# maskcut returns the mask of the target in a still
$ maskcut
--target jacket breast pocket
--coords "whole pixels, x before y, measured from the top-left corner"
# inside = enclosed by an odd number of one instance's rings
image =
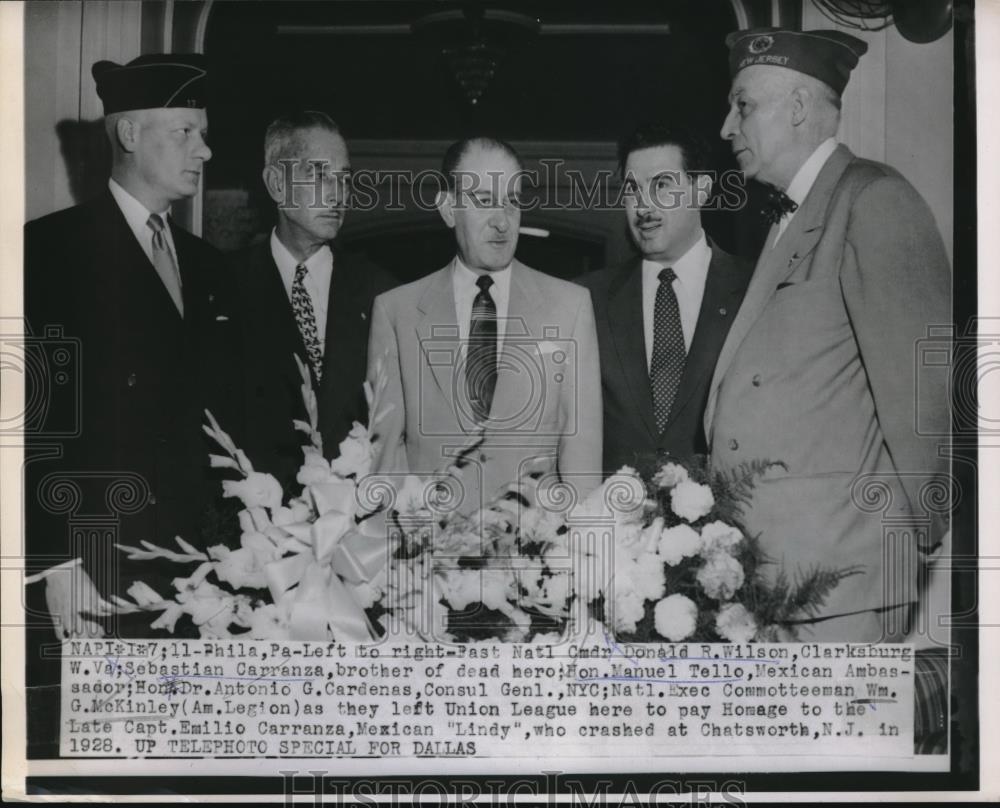
[[[792,302],[800,302],[821,301],[826,298],[840,299],[841,295],[839,283],[837,278],[823,278],[819,279],[785,282],[778,285],[774,294],[774,303],[783,305]]]

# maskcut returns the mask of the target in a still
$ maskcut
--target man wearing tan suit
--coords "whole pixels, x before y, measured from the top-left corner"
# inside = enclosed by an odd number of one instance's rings
[[[760,534],[763,550],[792,577],[817,566],[829,569],[859,566],[862,573],[844,580],[813,619],[803,614],[800,639],[827,641],[899,640],[906,633],[910,607],[917,598],[916,575],[920,555],[934,550],[947,530],[943,514],[933,512],[947,490],[947,464],[937,450],[950,425],[946,387],[921,383],[917,349],[930,330],[950,322],[950,268],[932,214],[916,190],[891,167],[856,157],[833,139],[839,124],[840,96],[866,44],[835,30],[798,32],[765,29],[731,34],[731,107],[722,130],[746,176],[773,186],[776,205],[771,231],[716,366],[704,421],[714,467],[729,472],[755,460],[781,461],[786,467],[758,482],[744,520],[748,530]]]
[[[450,264],[426,277],[375,298],[369,350],[369,380],[374,382],[383,367],[387,384],[380,409],[386,415],[378,424],[379,450],[375,471],[427,474],[450,466],[463,448],[483,438],[462,475],[464,490],[458,510],[472,514],[524,473],[541,472],[549,482],[567,482],[582,496],[600,483],[602,432],[600,375],[594,315],[588,290],[533,270],[514,259],[520,223],[520,161],[512,146],[491,138],[475,138],[454,143],[445,156],[442,172],[448,187],[438,197],[438,211],[457,239],[457,255]]]

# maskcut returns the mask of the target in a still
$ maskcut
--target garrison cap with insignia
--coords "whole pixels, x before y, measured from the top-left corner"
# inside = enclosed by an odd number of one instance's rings
[[[823,81],[839,95],[843,93],[851,72],[868,48],[867,43],[851,35],[833,30],[794,31],[776,28],[760,28],[733,32],[727,36],[726,43],[730,50],[729,64],[732,77],[744,68],[753,65],[779,66],[798,71]]]
[[[199,54],[147,54],[122,65],[109,61],[99,61],[92,66],[92,73],[97,85],[97,92],[103,103],[105,115],[130,110],[175,107],[202,108],[206,106],[207,72],[203,56]]]

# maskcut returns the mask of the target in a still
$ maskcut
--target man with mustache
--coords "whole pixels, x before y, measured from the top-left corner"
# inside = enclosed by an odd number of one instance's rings
[[[457,142],[448,149],[442,167],[444,186],[437,197],[439,214],[456,237],[457,255],[447,266],[421,279],[380,296],[375,300],[369,355],[369,380],[385,379],[385,415],[379,426],[378,471],[429,474],[453,464],[467,446],[481,440],[462,477],[464,491],[454,507],[471,514],[526,473],[543,474],[543,484],[561,480],[583,496],[600,482],[601,420],[600,377],[593,311],[588,290],[529,268],[514,258],[521,216],[521,162],[511,145],[494,138],[478,137]]]
[[[744,515],[747,531],[760,535],[763,549],[790,577],[816,567],[839,569],[857,566],[861,573],[843,580],[816,614],[802,614],[802,641],[896,641],[907,633],[911,606],[917,600],[916,573],[919,555],[939,546],[947,527],[942,513],[933,511],[934,492],[947,491],[947,462],[937,452],[950,427],[947,389],[919,379],[918,345],[931,329],[951,322],[949,263],[932,214],[914,187],[890,166],[858,158],[835,140],[840,117],[840,100],[852,70],[868,47],[861,40],[839,31],[739,31],[729,36],[731,78],[730,109],[722,130],[746,176],[773,187],[772,227],[740,310],[730,330],[715,371],[704,421],[715,468],[737,473],[743,464],[764,459],[783,462],[757,483]]]
[[[293,428],[293,419],[306,419],[301,390],[302,378],[294,357],[307,364],[316,398],[325,456],[336,457],[339,443],[349,432],[354,421],[368,421],[363,387],[371,308],[375,295],[395,285],[389,276],[362,257],[334,246],[351,200],[351,169],[347,145],[336,123],[325,112],[301,110],[278,118],[271,123],[265,133],[263,182],[276,207],[277,222],[267,239],[234,256],[247,363],[245,393],[247,429],[243,447],[257,469],[274,474],[288,491],[302,462],[302,433]]]
[[[619,164],[624,182],[626,220],[640,256],[617,266],[586,275],[579,281],[592,291],[600,347],[604,412],[604,472],[609,475],[625,464],[651,471],[655,461],[670,458],[684,461],[707,451],[702,420],[714,363],[741,301],[751,273],[747,262],[729,255],[708,240],[701,226],[701,209],[711,193],[713,178],[708,170],[710,149],[701,136],[686,127],[655,123],[640,127],[621,142],[619,149]]]
[[[100,615],[102,597],[117,592],[140,571],[129,566],[113,542],[135,545],[142,540],[173,546],[178,534],[197,546],[206,505],[220,491],[208,464],[210,445],[201,428],[206,407],[238,433],[239,354],[231,291],[221,254],[185,230],[169,215],[172,204],[195,195],[211,150],[207,144],[206,69],[201,56],[156,53],[121,65],[102,60],[91,68],[105,112],[104,126],[111,146],[112,168],[107,190],[94,199],[28,223],[25,228],[25,318],[34,339],[25,350],[43,364],[44,378],[28,375],[27,400],[43,401],[43,421],[28,435],[25,472],[26,567],[45,581],[28,587],[29,643],[53,632],[42,628],[41,615],[50,614],[58,637],[104,634],[106,626],[80,616],[81,608]],[[58,681],[58,657],[41,658],[40,648],[28,646],[29,682]],[[47,712],[28,721],[49,742],[59,734],[45,736]],[[121,621],[121,632],[148,631],[149,618],[141,615],[137,626]],[[31,687],[32,699],[51,700],[44,688]],[[146,564],[140,569],[147,582],[155,565]],[[165,596],[170,590],[169,577],[157,585]]]

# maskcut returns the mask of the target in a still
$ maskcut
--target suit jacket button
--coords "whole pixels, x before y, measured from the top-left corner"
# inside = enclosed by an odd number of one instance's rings
[[[131,373],[127,379],[127,383],[129,387],[134,387],[137,382],[137,378],[135,373]]]
[[[728,443],[729,448],[734,451],[738,450],[739,446],[738,442],[735,438],[731,438]]]
[[[761,378],[760,374],[755,374],[752,379],[753,386],[757,387],[761,387]]]
[[[156,505],[157,501],[155,495],[151,494],[150,495],[148,499],[148,503],[152,505]]]

